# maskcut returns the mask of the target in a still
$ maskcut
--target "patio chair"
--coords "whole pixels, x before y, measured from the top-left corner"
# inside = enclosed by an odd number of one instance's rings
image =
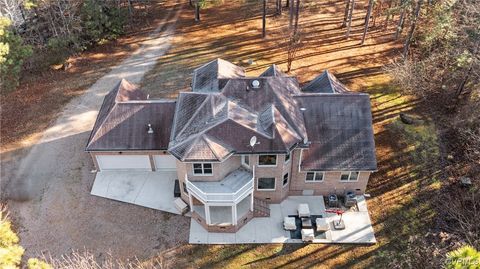
[[[284,223],[283,223],[285,231],[286,230],[295,230],[297,229],[296,222],[294,217],[285,217],[284,219]]]
[[[302,237],[302,241],[307,242],[312,242],[314,239],[315,238],[314,231],[313,229],[302,229],[301,231]]]
[[[308,204],[299,204],[298,207],[297,211],[300,218],[308,218],[310,217],[310,213]]]
[[[316,218],[316,231],[319,232],[325,232],[329,230],[330,230],[330,226],[326,218]]]

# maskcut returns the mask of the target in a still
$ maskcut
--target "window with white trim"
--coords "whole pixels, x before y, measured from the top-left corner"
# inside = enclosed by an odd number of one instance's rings
[[[323,181],[324,177],[324,172],[316,171],[318,172],[307,172],[306,174],[305,181],[308,182],[316,182]]]
[[[348,172],[342,172],[341,174],[340,181],[348,182],[349,181],[358,181],[359,172],[357,171],[350,171]]]
[[[285,163],[286,163],[290,160],[291,154],[290,150],[285,156]]]
[[[275,189],[275,178],[258,178],[257,183],[257,190],[268,191],[274,191]]]
[[[196,175],[212,175],[213,173],[212,163],[193,163],[193,174]]]
[[[259,155],[258,160],[258,166],[276,166],[277,164],[277,155]]]
[[[242,155],[241,160],[242,160],[242,164],[245,166],[250,167],[250,156],[248,155]]]

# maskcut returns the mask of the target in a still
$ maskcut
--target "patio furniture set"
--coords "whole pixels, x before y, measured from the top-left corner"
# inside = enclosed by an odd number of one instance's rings
[[[320,232],[325,232],[330,230],[330,226],[326,218],[315,218],[315,224],[312,224],[312,220],[308,204],[299,204],[297,210],[298,216],[301,220],[301,231],[302,241],[307,242],[312,242],[315,238],[315,231]],[[293,231],[297,230],[297,226],[295,217],[288,216],[284,218],[284,229],[288,231]]]

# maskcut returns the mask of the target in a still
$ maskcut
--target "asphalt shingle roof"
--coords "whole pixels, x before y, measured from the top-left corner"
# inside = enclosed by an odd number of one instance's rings
[[[308,93],[345,93],[349,92],[348,88],[340,82],[339,82],[337,78],[326,69],[323,73],[311,81],[303,87],[302,86],[302,91]]]
[[[181,161],[222,161],[234,153],[240,154],[263,153],[285,153],[296,146],[303,147],[301,169],[307,171],[372,171],[377,169],[369,95],[351,92],[330,73],[326,71],[307,85],[301,91],[296,78],[286,76],[274,64],[258,77],[244,77],[244,70],[219,58],[195,70],[193,92],[183,92],[178,95],[177,102],[170,100],[151,100],[133,84],[123,79],[105,98],[87,145],[86,151],[159,150],[167,150]],[[251,136],[256,136],[259,143],[252,149],[249,144]],[[148,133],[148,124],[152,126],[153,134]]]
[[[377,169],[372,121],[369,95],[365,94],[352,93],[350,94],[307,94],[294,97],[299,101],[299,105],[305,108],[304,115],[309,141],[308,149],[303,149],[301,168],[302,170],[309,171],[315,170],[320,171],[344,170],[359,171],[373,171]]]
[[[123,79],[105,98],[86,147],[86,151],[137,150],[167,150],[170,138],[171,128],[173,121],[173,115],[175,107],[175,101],[147,100],[146,95],[142,92],[134,85]],[[148,129],[148,124],[150,124],[154,132],[151,134],[147,133]]]

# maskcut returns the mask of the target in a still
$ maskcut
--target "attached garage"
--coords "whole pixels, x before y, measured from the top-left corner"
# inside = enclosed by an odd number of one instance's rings
[[[170,140],[171,128],[176,106],[176,100],[152,100],[136,86],[123,79],[105,98],[87,144],[86,151],[90,153],[99,171],[157,171],[176,172],[176,159],[167,152]]]
[[[176,158],[171,155],[154,155],[154,159],[155,169],[158,171],[176,171]]]
[[[150,171],[152,170],[149,157],[148,155],[96,155],[96,158],[100,171],[109,170],[135,170]]]

